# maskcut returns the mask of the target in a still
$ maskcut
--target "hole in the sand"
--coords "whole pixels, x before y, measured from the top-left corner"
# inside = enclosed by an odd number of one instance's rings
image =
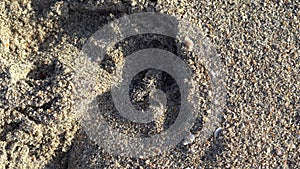
[[[61,64],[56,60],[50,63],[37,63],[35,68],[32,70],[27,74],[27,78],[37,80],[44,80],[46,79],[55,77],[59,72],[61,70],[59,65]]]

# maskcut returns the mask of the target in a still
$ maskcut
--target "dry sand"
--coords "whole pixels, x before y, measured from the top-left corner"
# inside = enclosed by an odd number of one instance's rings
[[[126,0],[121,1],[115,0],[103,2],[99,0],[80,1],[57,0],[1,0],[0,5],[0,163],[0,168],[156,168],[300,168],[300,40],[300,2],[296,0],[292,1],[240,2],[216,2],[161,0],[144,1]],[[102,149],[89,139],[78,122],[73,109],[72,64],[87,39],[104,24],[125,14],[130,14],[143,11],[160,12],[179,17],[198,25],[202,29],[205,36],[209,37],[220,55],[221,61],[225,68],[226,96],[226,105],[222,113],[223,117],[219,127],[224,128],[216,139],[212,134],[204,145],[197,142],[202,135],[197,135],[193,143],[185,146],[180,144],[170,152],[157,157],[141,159],[113,156]]]

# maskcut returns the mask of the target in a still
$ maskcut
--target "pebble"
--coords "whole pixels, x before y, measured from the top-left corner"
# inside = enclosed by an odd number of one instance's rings
[[[194,142],[195,138],[195,136],[191,133],[189,133],[186,137],[183,142],[183,146],[184,145],[192,144]]]
[[[184,43],[186,47],[187,51],[192,51],[194,46],[194,42],[188,37],[185,37],[184,42]]]

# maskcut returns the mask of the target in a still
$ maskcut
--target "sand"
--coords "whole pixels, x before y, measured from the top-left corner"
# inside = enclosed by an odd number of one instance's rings
[[[2,0],[0,4],[0,162],[0,168],[165,168],[300,168],[300,56],[300,3],[296,1],[261,2],[253,1],[245,3],[239,2],[216,2],[161,0],[144,1],[126,0],[121,1],[115,0],[103,2],[99,0],[84,1],[78,0],[71,1],[41,0]],[[219,133],[211,135],[204,144],[200,143],[201,134],[196,134],[193,141],[186,145],[180,144],[170,151],[159,156],[144,158],[134,158],[111,155],[89,138],[79,121],[74,109],[74,88],[72,83],[74,61],[87,39],[103,25],[126,14],[138,13],[143,11],[163,13],[176,16],[196,24],[211,41],[218,53],[225,72],[226,103],[223,111],[221,121],[216,128]],[[99,78],[102,85],[106,86],[105,75]]]

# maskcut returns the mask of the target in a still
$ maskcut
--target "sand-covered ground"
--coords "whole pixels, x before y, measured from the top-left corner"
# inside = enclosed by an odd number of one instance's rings
[[[0,7],[0,169],[17,168],[136,168],[300,168],[300,5],[298,0],[273,1],[254,1],[240,2],[234,1],[218,2],[200,1],[150,0],[72,0],[0,0]],[[221,133],[215,137],[213,132],[204,144],[200,143],[201,134],[195,134],[196,138],[191,144],[177,146],[171,151],[158,156],[139,159],[113,155],[105,151],[89,138],[78,121],[74,108],[74,85],[72,80],[74,73],[74,62],[87,39],[103,25],[124,15],[147,11],[164,13],[181,18],[199,26],[204,36],[208,37],[216,49],[224,69],[224,77],[226,93],[225,104],[220,123]],[[100,82],[105,86],[105,77],[100,77]]]

